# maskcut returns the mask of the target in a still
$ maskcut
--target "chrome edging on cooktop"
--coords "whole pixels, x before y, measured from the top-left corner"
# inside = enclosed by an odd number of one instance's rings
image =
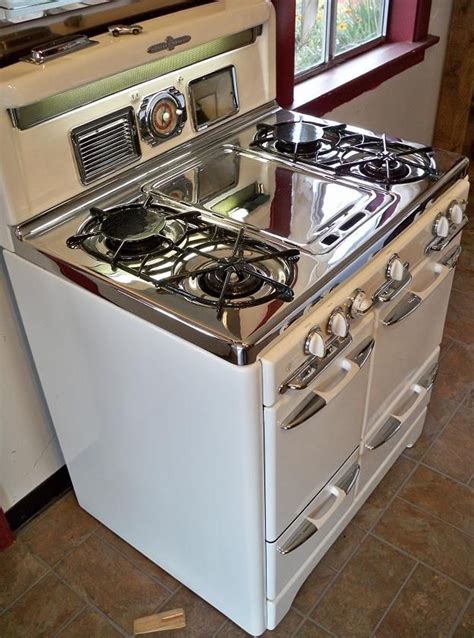
[[[180,316],[158,302],[152,304],[135,290],[116,287],[114,283],[87,269],[68,263],[66,249],[63,258],[52,257],[34,246],[34,237],[46,230],[44,224],[35,225],[30,222],[27,228],[20,228],[14,240],[17,253],[53,273],[80,286],[118,306],[237,365],[246,365],[255,362],[260,351],[300,315],[310,302],[322,296],[338,282],[363,267],[371,257],[407,228],[426,207],[455,181],[465,175],[468,165],[468,158],[460,158],[453,167],[425,192],[362,244],[353,250],[331,270],[323,275],[317,282],[292,302],[287,303],[285,317],[277,316],[275,321],[267,321],[259,331],[254,333],[251,341],[245,342],[233,339],[197,323],[190,323],[189,316]],[[84,212],[84,204],[79,209]]]

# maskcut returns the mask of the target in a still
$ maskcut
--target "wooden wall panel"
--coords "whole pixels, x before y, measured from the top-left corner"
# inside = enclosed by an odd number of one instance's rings
[[[455,152],[462,152],[468,127],[474,83],[474,0],[455,0],[453,10],[450,34],[447,49],[434,136],[433,145]]]

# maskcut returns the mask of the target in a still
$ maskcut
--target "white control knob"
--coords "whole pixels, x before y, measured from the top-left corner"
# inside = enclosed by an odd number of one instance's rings
[[[326,355],[326,347],[324,339],[322,335],[318,329],[312,329],[309,333],[306,339],[304,347],[305,354],[310,354],[317,357],[322,358]]]
[[[364,291],[358,288],[353,294],[350,305],[350,313],[353,318],[363,315],[370,309],[372,305],[372,301]]]
[[[402,281],[405,275],[406,270],[406,266],[401,260],[398,255],[394,254],[388,264],[387,269],[387,278],[391,279],[395,281]]]
[[[327,328],[329,333],[337,337],[343,338],[347,336],[349,328],[349,326],[346,314],[343,312],[341,308],[336,308],[331,314],[328,321],[328,326]]]
[[[450,223],[448,219],[445,215],[439,215],[436,219],[434,223],[433,230],[434,235],[441,238],[445,238],[448,236],[449,232]]]
[[[466,206],[462,203],[458,201],[454,200],[450,205],[448,209],[448,216],[450,221],[455,224],[459,224],[462,222]]]

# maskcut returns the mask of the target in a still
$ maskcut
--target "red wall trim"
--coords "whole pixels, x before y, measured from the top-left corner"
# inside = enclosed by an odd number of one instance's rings
[[[277,72],[277,101],[283,108],[291,108],[294,103],[294,80],[295,10],[296,0],[272,0],[276,11],[277,52],[276,56]],[[391,0],[387,31],[387,43],[405,42],[420,43],[422,50],[436,43],[437,39],[427,35],[431,8],[431,0]],[[346,86],[330,94],[310,96],[307,105],[317,106],[317,110],[322,114],[370,89],[396,74],[423,60],[423,52],[414,46],[413,54],[397,62],[391,59],[387,63],[387,68],[379,66],[364,73],[365,79],[357,77]],[[303,81],[310,85],[311,79]],[[331,73],[331,69],[322,74]],[[307,109],[298,105],[303,110]]]
[[[414,42],[426,38],[428,31],[428,27],[431,8],[431,0],[391,0],[387,32],[388,39],[393,42]]]
[[[294,63],[295,29],[295,16],[296,0],[272,0],[275,7],[277,16],[276,31],[277,46],[276,51],[277,77],[277,99],[279,104],[284,107],[289,107],[293,101],[294,79],[295,70]]]

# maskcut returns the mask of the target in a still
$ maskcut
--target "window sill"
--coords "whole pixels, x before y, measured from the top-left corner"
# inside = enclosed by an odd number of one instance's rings
[[[436,36],[428,35],[425,39],[417,42],[397,42],[387,43],[331,68],[313,77],[304,80],[296,84],[294,88],[294,100],[291,106],[292,110],[300,110],[314,115],[321,116],[338,106],[377,86],[388,79],[423,61],[426,49],[436,44],[440,39]]]

